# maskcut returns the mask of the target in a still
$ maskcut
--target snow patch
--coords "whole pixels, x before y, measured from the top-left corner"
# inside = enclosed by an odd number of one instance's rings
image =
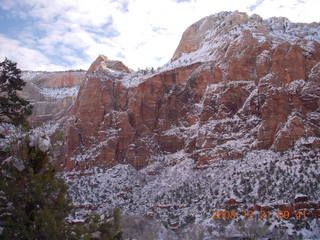
[[[60,99],[63,98],[69,97],[73,97],[77,96],[78,92],[80,87],[78,86],[74,86],[76,87],[72,87],[54,88],[40,88],[40,93],[47,97],[56,98]]]

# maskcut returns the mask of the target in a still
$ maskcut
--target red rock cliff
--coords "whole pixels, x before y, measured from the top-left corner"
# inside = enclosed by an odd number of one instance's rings
[[[180,43],[171,61],[157,72],[144,75],[130,72],[120,61],[110,65],[110,60],[100,56],[90,68],[82,85],[73,108],[73,115],[66,128],[65,162],[67,170],[88,168],[95,166],[109,167],[119,163],[129,163],[139,169],[167,154],[183,151],[188,153],[198,165],[208,164],[219,159],[237,159],[253,149],[271,149],[275,151],[288,151],[301,139],[307,138],[312,140],[307,147],[312,148],[320,148],[320,63],[319,24],[294,24],[283,18],[262,19],[256,15],[249,17],[245,13],[233,12],[223,12],[203,19],[189,27],[183,35]]]

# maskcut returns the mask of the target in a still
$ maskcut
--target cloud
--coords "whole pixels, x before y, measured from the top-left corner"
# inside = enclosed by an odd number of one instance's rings
[[[64,70],[68,69],[58,65],[52,64],[48,58],[40,52],[36,50],[28,48],[21,46],[20,42],[16,40],[7,38],[0,34],[0,60],[2,61],[6,57],[11,60],[17,62],[19,68],[27,70],[46,70],[51,71],[60,70]]]
[[[99,54],[103,54],[112,59],[120,59],[131,68],[157,67],[169,61],[177,46],[184,30],[193,23],[206,16],[222,11],[231,11],[235,10],[246,11],[250,14],[256,13],[265,18],[275,16],[284,16],[293,21],[307,22],[318,21],[319,0],[282,0],[281,4],[274,0],[226,0],[222,1],[204,0],[163,0],[159,1],[141,0],[36,0],[2,0],[3,4],[0,7],[5,11],[16,14],[22,20],[28,20],[28,26],[21,28],[21,33],[15,38],[2,35],[2,40],[17,47],[24,54],[9,53],[24,66],[35,68],[47,66],[48,70],[55,68],[88,68],[90,64]],[[27,53],[38,57],[30,57],[34,62],[26,63]],[[4,46],[0,46],[0,52],[4,52]]]
[[[248,7],[249,12],[250,11],[254,11],[258,6],[262,4],[264,0],[257,0],[254,4]]]
[[[285,0],[279,1],[266,0],[262,1],[256,1],[259,3],[255,7],[253,12],[260,15],[265,18],[268,18],[273,16],[280,17],[280,16],[287,17],[290,21],[299,22],[319,22],[319,16],[315,13],[319,11],[316,10],[320,8],[320,1],[316,0],[307,0],[303,1],[299,0]]]

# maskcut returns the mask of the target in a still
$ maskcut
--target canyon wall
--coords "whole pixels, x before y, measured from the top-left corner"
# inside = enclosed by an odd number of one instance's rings
[[[58,120],[67,115],[71,106],[74,102],[78,93],[79,87],[84,79],[86,71],[77,71],[46,72],[22,71],[22,79],[27,82],[23,90],[19,94],[26,99],[30,101],[33,106],[33,112],[29,119],[30,125],[38,125],[45,122],[53,120]]]
[[[130,164],[139,169],[155,161],[160,161],[167,154],[176,153],[191,157],[200,168],[208,166],[221,159],[226,160],[240,159],[248,152],[259,149],[269,149],[276,152],[291,151],[298,142],[311,149],[320,148],[320,46],[319,23],[301,24],[292,23],[284,18],[273,18],[265,20],[256,15],[250,16],[244,13],[234,12],[223,12],[202,19],[188,28],[184,33],[171,61],[155,72],[142,73],[130,71],[123,63],[112,61],[100,55],[88,71],[72,108],[72,115],[65,126],[66,140],[64,152],[64,161],[67,170],[97,167],[111,167],[117,164]],[[177,163],[173,161],[166,164],[173,165]]]

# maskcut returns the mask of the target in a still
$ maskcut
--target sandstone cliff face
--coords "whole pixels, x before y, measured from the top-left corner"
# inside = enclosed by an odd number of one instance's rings
[[[236,12],[230,13],[224,12],[203,19],[188,28],[184,34],[171,62],[155,73],[143,75],[132,73],[122,63],[110,64],[110,60],[101,56],[91,66],[81,87],[72,110],[73,114],[66,127],[65,165],[68,170],[90,168],[94,166],[110,167],[120,163],[131,164],[137,168],[142,168],[155,161],[161,161],[166,154],[179,153],[192,158],[197,165],[204,166],[212,164],[219,160],[239,159],[254,149],[269,149],[275,151],[289,151],[305,138],[305,146],[313,149],[320,148],[320,47],[319,24],[294,24],[283,18],[275,18],[264,20],[255,15],[250,17],[243,13]],[[175,161],[165,163],[173,165]]]
[[[19,94],[30,101],[34,107],[32,115],[28,119],[33,126],[51,120],[58,120],[67,115],[67,114],[75,100],[79,87],[85,76],[85,71],[68,71],[66,72],[23,72],[22,77],[27,83],[23,90]]]

